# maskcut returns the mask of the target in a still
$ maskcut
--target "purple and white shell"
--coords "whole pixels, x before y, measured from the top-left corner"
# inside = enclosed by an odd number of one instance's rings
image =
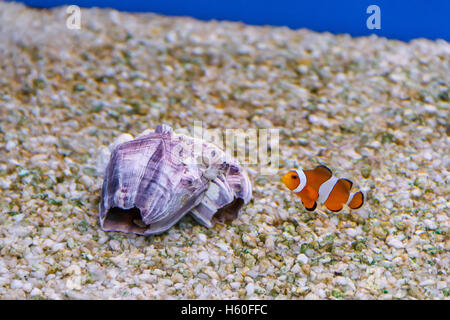
[[[159,234],[167,230],[179,221],[184,215],[189,213],[201,224],[209,228],[215,224],[214,219],[225,220],[237,218],[243,205],[248,203],[252,197],[251,183],[246,173],[236,160],[228,156],[216,146],[210,143],[181,134],[174,133],[171,128],[165,125],[158,125],[154,131],[147,130],[134,139],[131,135],[122,135],[110,146],[111,154],[104,175],[99,214],[100,226],[105,231],[116,231],[147,235]]]

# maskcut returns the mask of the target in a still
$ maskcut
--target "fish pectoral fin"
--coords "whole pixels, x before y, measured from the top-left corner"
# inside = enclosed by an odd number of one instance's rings
[[[302,199],[302,203],[306,209],[306,210],[310,211],[314,211],[316,209],[317,205],[316,201],[308,197],[303,197]]]
[[[314,201],[313,205],[312,207],[308,207],[305,203],[304,205],[306,210],[310,211],[314,211],[315,210],[317,206],[317,202]]]
[[[313,211],[315,210],[317,206],[316,201],[318,197],[318,193],[313,189],[310,187],[306,186],[300,193],[296,193],[297,196],[300,197],[305,208],[309,211]]]
[[[319,196],[317,191],[308,186],[306,188],[305,186],[305,191],[307,194],[308,198],[312,199],[314,201],[318,199],[318,195]]]

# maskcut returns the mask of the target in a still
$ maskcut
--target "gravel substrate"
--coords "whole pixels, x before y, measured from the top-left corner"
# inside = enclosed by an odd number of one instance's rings
[[[83,9],[81,30],[66,29],[66,9],[34,10],[19,4],[0,2],[0,299],[253,299],[449,299],[449,204],[450,128],[449,117],[450,43],[420,39],[408,43],[371,36],[361,38],[285,28],[248,26],[240,23],[198,21],[193,19],[121,13],[111,10]],[[101,151],[122,133],[137,134],[162,122],[177,128],[190,128],[197,119],[209,128],[280,128],[280,174],[293,166],[311,168],[321,161],[340,176],[350,178],[367,193],[367,201],[361,210],[333,213],[307,212],[296,197],[280,183],[280,175],[261,176],[255,168],[249,171],[253,184],[253,198],[238,220],[206,229],[187,216],[165,234],[149,237],[101,231],[97,218],[102,178],[96,170]]]

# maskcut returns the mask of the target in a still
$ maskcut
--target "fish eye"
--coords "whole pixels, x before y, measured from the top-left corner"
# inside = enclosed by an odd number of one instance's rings
[[[291,178],[293,179],[297,179],[297,176],[296,175],[292,175]]]

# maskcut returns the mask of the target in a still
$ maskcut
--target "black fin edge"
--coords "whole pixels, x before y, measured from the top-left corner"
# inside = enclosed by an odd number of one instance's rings
[[[315,202],[313,207],[311,208],[309,208],[305,206],[305,209],[308,211],[314,211],[315,210],[317,206],[317,202]]]
[[[345,180],[349,182],[350,183],[350,187],[349,191],[350,191],[353,185],[353,182],[350,180],[346,178],[342,178],[338,180]]]
[[[325,168],[328,172],[329,171],[330,174],[333,175],[332,171],[330,170],[332,169],[330,169],[326,166],[322,164],[319,165],[315,168],[321,167]]]
[[[327,209],[333,212],[338,212],[342,210],[343,208],[342,206],[342,208],[338,210],[334,210],[330,209],[327,207]]]

